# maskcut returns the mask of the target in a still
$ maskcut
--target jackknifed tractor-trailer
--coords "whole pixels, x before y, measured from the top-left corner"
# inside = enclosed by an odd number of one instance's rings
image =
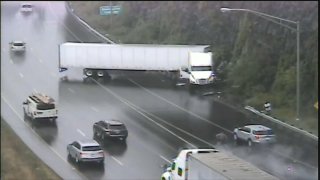
[[[78,68],[83,68],[84,75],[88,77],[100,77],[107,76],[109,71],[113,70],[136,71],[155,71],[172,73],[176,80],[185,79],[191,84],[200,85],[212,84],[216,77],[213,71],[212,53],[208,51],[210,45],[164,45],[142,44],[114,44],[92,43],[74,43],[69,42],[59,45],[59,69]]]

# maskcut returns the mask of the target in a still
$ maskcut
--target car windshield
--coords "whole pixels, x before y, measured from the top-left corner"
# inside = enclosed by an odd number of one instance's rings
[[[123,125],[110,125],[110,129],[125,129],[125,126]]]
[[[33,6],[31,5],[22,5],[23,8],[31,8]]]
[[[263,131],[253,131],[253,134],[258,135],[273,135],[273,131],[271,130],[265,130]]]
[[[84,151],[97,151],[102,150],[100,146],[85,146],[81,149]]]
[[[25,44],[21,43],[14,43],[14,46],[23,46]]]

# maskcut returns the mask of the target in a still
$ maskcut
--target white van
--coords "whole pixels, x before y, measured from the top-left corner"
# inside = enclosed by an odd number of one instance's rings
[[[46,95],[40,93],[36,93],[31,95],[30,95],[24,103],[23,101],[23,105],[24,113],[25,117],[27,117],[31,118],[32,121],[40,119],[50,119],[53,123],[57,119],[58,115],[57,117],[58,112],[55,101],[54,99]]]

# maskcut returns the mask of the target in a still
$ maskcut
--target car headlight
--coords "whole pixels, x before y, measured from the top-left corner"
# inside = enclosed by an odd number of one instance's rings
[[[209,78],[209,81],[211,81],[215,80],[216,77],[214,73],[212,73]]]
[[[213,81],[214,77],[212,76],[210,76],[209,79],[209,81]]]

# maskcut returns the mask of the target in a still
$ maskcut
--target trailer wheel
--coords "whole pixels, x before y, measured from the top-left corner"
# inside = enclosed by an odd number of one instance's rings
[[[99,77],[103,77],[104,75],[104,71],[102,70],[98,70],[97,73],[98,78]]]
[[[93,75],[93,71],[90,69],[85,69],[84,72],[85,75],[89,77],[91,77]]]

